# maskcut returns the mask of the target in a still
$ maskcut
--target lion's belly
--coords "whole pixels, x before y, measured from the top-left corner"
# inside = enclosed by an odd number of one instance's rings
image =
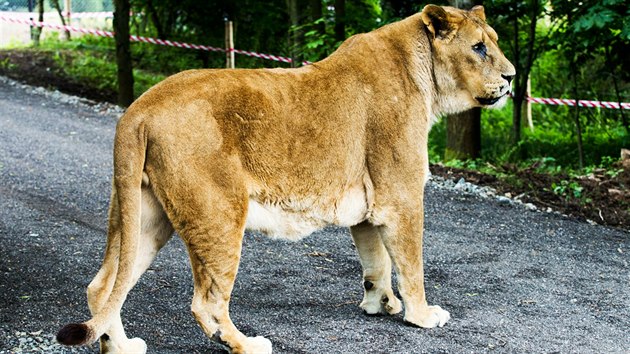
[[[341,226],[353,226],[367,219],[369,212],[369,208],[365,190],[362,186],[345,191],[342,197],[327,203],[309,203],[309,207],[305,208],[287,207],[280,207],[280,203],[273,205],[250,199],[246,224],[246,230],[259,231],[273,238],[279,238],[293,240],[298,240],[330,224]]]

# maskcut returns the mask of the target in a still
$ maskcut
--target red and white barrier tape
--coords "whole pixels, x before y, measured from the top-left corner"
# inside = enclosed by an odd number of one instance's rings
[[[113,12],[77,12],[75,13],[71,13],[70,16],[72,19],[91,18],[113,18]],[[38,18],[39,14],[34,12],[20,12],[4,11],[0,11],[0,16],[3,16],[15,18]],[[54,17],[58,17],[57,12],[45,12],[43,17],[48,17],[52,16]],[[67,14],[64,10],[62,13],[66,19],[67,18]]]
[[[231,49],[234,53],[252,57],[260,58],[269,60],[278,61],[286,63],[292,63],[293,60],[290,58],[279,56],[269,54],[259,53],[244,50],[236,49]],[[306,61],[302,61],[302,65],[308,65],[312,64],[312,62]]]
[[[227,51],[223,48],[201,45],[185,43],[176,41],[164,40],[158,38],[144,37],[134,35],[130,35],[131,41],[148,43],[166,46],[170,46],[174,47],[200,50],[218,52],[224,52]]]
[[[25,24],[38,27],[44,27],[75,32],[113,38],[115,33],[108,31],[87,29],[71,26],[67,26],[36,21],[28,19],[22,19],[9,16],[5,16],[6,12],[0,12],[0,20],[20,24]],[[226,49],[222,48],[180,42],[140,36],[131,35],[129,40],[137,42],[142,42],[160,45],[191,49],[219,52],[226,52]],[[584,100],[577,100],[579,107],[599,108],[622,109],[630,109],[630,103],[626,103]],[[259,58],[287,63],[291,63],[293,59],[285,57],[236,49],[230,49],[233,53]],[[572,99],[540,98],[528,97],[527,100],[534,103],[556,105],[561,105],[576,106],[576,100]],[[312,63],[303,60],[302,64],[307,65]],[[98,14],[109,14],[107,13],[95,13]]]
[[[113,38],[115,32],[100,30],[86,29],[73,26],[55,24],[24,19],[12,18],[13,17],[0,16],[0,20],[14,23],[23,24],[39,27],[44,27],[81,33]],[[131,35],[130,38],[132,41],[149,43],[167,46],[210,51],[217,51],[224,52],[226,49],[208,46],[192,44],[146,37]]]
[[[115,33],[108,31],[87,29],[71,26],[66,26],[37,21],[0,15],[0,20],[13,23],[29,25],[39,27],[44,27],[81,33],[113,38]],[[130,38],[132,41],[149,43],[153,44],[191,49],[219,52],[225,52],[227,49],[216,47],[186,43],[161,39],[131,35]],[[291,63],[293,59],[285,57],[236,49],[231,49],[235,53],[248,56],[287,63]],[[304,60],[303,65],[311,64]]]
[[[49,23],[36,21],[28,19],[23,19],[11,17],[8,17],[0,15],[0,20],[13,23],[21,24],[25,24],[38,27],[44,27],[81,33],[113,38],[114,36],[113,32],[105,31],[101,30],[85,29],[77,27],[72,26],[56,24]]]
[[[623,109],[630,109],[630,103],[624,102],[621,103],[617,102],[597,101],[585,100],[578,100],[577,103],[580,107],[598,108]],[[546,98],[542,98],[528,97],[527,100],[534,103],[556,105],[567,105],[572,107],[576,105],[576,99],[566,99]]]

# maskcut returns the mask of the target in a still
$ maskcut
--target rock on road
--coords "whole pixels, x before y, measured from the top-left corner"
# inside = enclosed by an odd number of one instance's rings
[[[240,269],[231,304],[233,322],[248,336],[263,335],[272,340],[275,353],[461,353],[465,352],[534,353],[629,353],[630,347],[629,233],[577,221],[553,214],[532,211],[504,202],[436,187],[429,183],[426,197],[425,268],[428,301],[451,311],[452,320],[444,327],[427,330],[404,325],[401,316],[366,317],[358,307],[362,294],[361,268],[349,234],[346,229],[328,228],[296,243],[269,240],[258,234],[246,234]],[[98,352],[98,344],[85,348],[64,348],[54,343],[54,335],[62,324],[89,319],[85,290],[100,265],[106,234],[106,216],[110,191],[112,139],[118,113],[101,113],[93,106],[0,78],[0,353],[35,352]],[[122,312],[128,335],[145,339],[151,353],[221,353],[221,348],[207,340],[191,315],[192,281],[185,248],[176,235],[130,294]]]

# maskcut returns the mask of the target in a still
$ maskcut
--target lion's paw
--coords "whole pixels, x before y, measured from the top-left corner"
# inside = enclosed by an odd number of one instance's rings
[[[144,340],[140,338],[134,338],[132,339],[128,339],[121,343],[119,341],[119,345],[110,340],[101,341],[101,354],[146,354],[147,350],[147,346]]]
[[[411,313],[405,314],[404,320],[410,324],[424,328],[442,327],[450,318],[449,312],[436,305],[437,306],[428,306],[421,311],[417,311],[417,313]]]
[[[145,354],[147,351],[147,346],[144,340],[140,338],[134,338],[128,341],[126,352],[124,353],[132,353]]]
[[[271,341],[261,336],[255,337],[247,337],[247,346],[244,351],[248,354],[272,354],[272,345]]]
[[[392,295],[391,297],[387,297],[387,301],[383,301],[386,299],[381,300],[383,310],[389,314],[391,315],[396,314],[402,311],[402,303],[396,296]]]
[[[389,295],[386,295],[384,291],[382,293],[367,291],[363,300],[359,306],[362,308],[367,315],[389,314],[391,315],[396,314],[402,311],[402,303],[391,291]]]

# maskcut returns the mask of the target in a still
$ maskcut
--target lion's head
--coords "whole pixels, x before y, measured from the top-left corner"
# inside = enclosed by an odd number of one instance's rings
[[[445,113],[454,113],[467,106],[469,108],[482,106],[489,107],[500,107],[505,103],[511,87],[511,81],[515,74],[515,68],[504,55],[497,43],[498,38],[496,32],[486,23],[484,10],[483,6],[476,6],[469,11],[462,10],[451,7],[442,7],[428,4],[422,11],[421,17],[432,41],[435,78],[439,91],[449,92],[439,103],[441,110]]]

